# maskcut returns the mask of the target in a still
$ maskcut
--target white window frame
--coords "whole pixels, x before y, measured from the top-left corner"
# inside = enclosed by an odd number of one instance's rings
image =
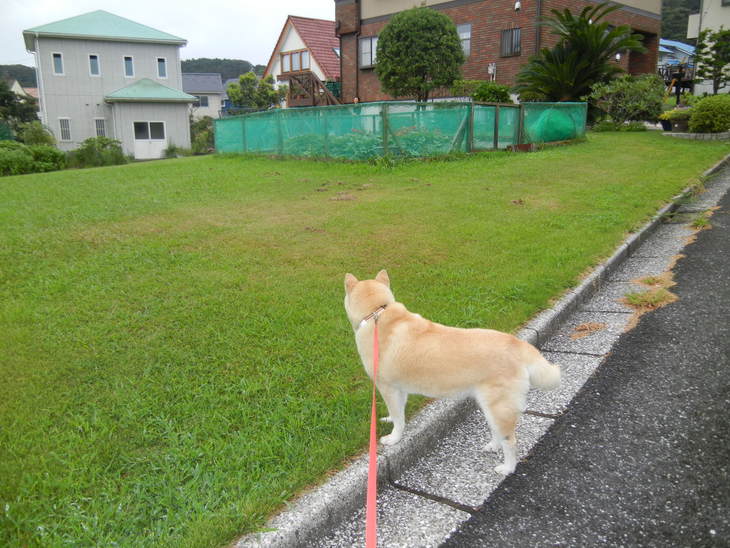
[[[92,77],[101,77],[101,64],[100,55],[96,53],[90,53],[88,54],[89,66],[89,75]],[[92,65],[91,60],[92,57],[96,57],[98,72],[97,74],[94,74],[91,69],[92,69]]]
[[[209,97],[208,95],[195,95],[195,96],[197,100],[193,104],[194,107],[199,108],[208,108],[210,104]],[[203,104],[203,97],[205,100],[205,104]]]
[[[465,57],[469,57],[471,53],[471,37],[472,23],[463,23],[456,26],[460,41]]]
[[[134,56],[130,55],[123,55],[122,62],[122,67],[123,73],[125,78],[135,78]],[[126,60],[127,58],[131,59],[131,61],[132,75],[128,75],[126,69]]]
[[[134,140],[147,141],[165,141],[167,137],[166,123],[164,121],[154,120],[137,120],[133,122],[133,132],[135,135]],[[151,128],[150,123],[161,123],[163,127],[163,139],[153,139],[151,135]],[[147,129],[148,139],[137,139],[135,130],[134,129],[134,125],[139,123],[147,125]]]
[[[71,125],[70,122],[72,120],[68,117],[58,117],[59,125],[59,141],[68,142],[72,141]],[[67,122],[68,137],[66,139],[64,136],[64,128],[62,124],[63,120]]]
[[[52,68],[53,74],[57,76],[65,76],[65,68],[64,63],[63,56],[62,52],[51,52]],[[56,69],[55,57],[57,54],[60,58],[61,64],[61,72],[57,72]]]
[[[377,62],[376,56],[377,48],[378,36],[359,37],[358,46],[358,62],[359,68],[371,68],[375,66]],[[366,53],[363,48],[363,43],[368,43],[369,50],[367,53],[369,56],[368,63],[363,62],[363,55]]]
[[[165,57],[156,57],[156,61],[157,75],[158,79],[168,79],[168,67],[167,58]],[[160,68],[160,60],[164,61],[165,75],[163,76],[160,75],[159,66]]]
[[[94,118],[94,128],[96,137],[107,137],[106,124],[106,118],[96,117],[98,118]],[[98,133],[100,128],[102,129],[102,134]],[[101,125],[98,123],[101,122]]]

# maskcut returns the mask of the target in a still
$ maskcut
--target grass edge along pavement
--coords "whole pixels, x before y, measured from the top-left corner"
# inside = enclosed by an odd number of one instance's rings
[[[397,277],[396,294],[414,310],[442,322],[465,326],[478,324],[513,329],[550,297],[575,284],[575,277],[674,194],[727,147],[690,143],[665,145],[659,135],[597,136],[585,144],[528,155],[486,154],[450,162],[422,162],[382,170],[378,166],[255,159],[198,158],[3,179],[0,242],[0,322],[7,324],[0,339],[4,385],[0,387],[1,454],[0,537],[17,544],[108,543],[215,545],[263,524],[263,516],[360,449],[366,438],[367,381],[352,351],[351,336],[341,306],[341,281],[344,271],[367,272],[376,256]],[[533,278],[504,280],[508,271],[528,267],[547,277],[565,273],[535,301]],[[530,264],[546,254],[529,246],[546,226],[561,237],[545,263]],[[582,259],[565,267],[565,251]],[[596,233],[590,252],[580,245]],[[501,253],[510,245],[519,251],[505,258]],[[344,438],[348,448],[331,457]],[[258,351],[266,359],[249,361]]]
[[[329,532],[364,504],[367,484],[369,456],[365,452],[353,462],[324,483],[300,495],[287,509],[272,517],[261,531],[244,535],[230,545],[235,548],[268,547],[293,547],[312,543]],[[601,287],[631,253],[638,249],[667,216],[671,216],[696,190],[696,185],[690,185],[667,204],[642,228],[629,236],[606,261],[597,266],[576,288],[568,291],[549,309],[539,314],[520,329],[516,334],[519,338],[539,347],[541,342],[550,338],[577,309],[599,291]],[[389,447],[378,445],[378,486],[385,485],[424,455],[443,435],[462,422],[473,407],[468,400],[450,401],[432,401],[409,420],[403,439],[399,444]],[[703,181],[730,163],[730,154],[702,174]]]

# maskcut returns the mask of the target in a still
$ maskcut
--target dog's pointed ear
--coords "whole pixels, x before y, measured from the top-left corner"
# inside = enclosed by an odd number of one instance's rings
[[[388,287],[390,287],[390,282],[389,277],[387,272],[384,268],[383,270],[379,271],[375,278],[375,280],[387,286]]]
[[[357,278],[353,275],[349,273],[348,272],[345,276],[344,283],[345,290],[347,294],[349,294],[354,286],[358,283],[358,282]]]

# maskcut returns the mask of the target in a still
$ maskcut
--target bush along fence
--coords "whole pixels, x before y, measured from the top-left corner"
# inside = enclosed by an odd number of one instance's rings
[[[220,153],[240,153],[244,152],[309,157],[326,157],[361,160],[382,156],[424,157],[479,150],[500,149],[521,144],[553,142],[578,138],[585,134],[587,103],[524,103],[520,105],[449,102],[418,103],[414,102],[378,102],[348,105],[280,109],[215,120],[215,148]]]

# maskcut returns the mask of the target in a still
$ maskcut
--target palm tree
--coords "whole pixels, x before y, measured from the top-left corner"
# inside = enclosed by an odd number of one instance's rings
[[[612,61],[617,53],[628,51],[646,52],[642,42],[642,35],[633,33],[628,25],[614,26],[607,22],[598,22],[605,16],[619,7],[603,3],[593,7],[585,7],[577,18],[567,8],[563,12],[552,10],[554,17],[547,17],[540,23],[551,28],[552,33],[560,37],[560,41],[551,49],[544,48],[523,67],[519,73],[514,91],[521,94],[527,93],[541,96],[550,101],[569,101],[578,100],[589,93],[593,84],[610,79],[624,70]]]

